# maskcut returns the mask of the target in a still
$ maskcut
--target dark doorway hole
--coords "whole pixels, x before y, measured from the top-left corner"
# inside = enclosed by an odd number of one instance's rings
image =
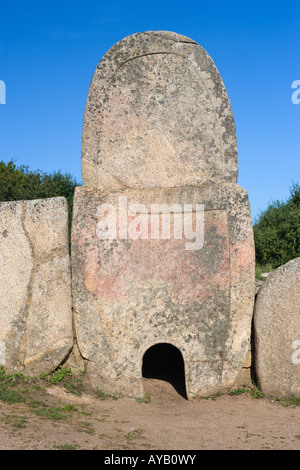
[[[143,359],[142,373],[143,377],[147,378],[163,380],[169,382],[180,395],[186,399],[187,397],[185,383],[185,373],[183,357],[179,349],[168,343],[160,343],[149,348],[145,353]]]

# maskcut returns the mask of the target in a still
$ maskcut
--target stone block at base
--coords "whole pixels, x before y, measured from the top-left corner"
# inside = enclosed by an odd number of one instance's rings
[[[300,279],[300,258],[296,258],[271,273],[264,282],[257,296],[254,315],[255,337],[255,356],[256,372],[260,387],[264,393],[277,397],[288,397],[295,396],[300,397]]]
[[[184,361],[187,398],[197,395],[209,395],[229,389],[235,382],[242,368],[249,348],[254,297],[254,251],[252,223],[246,191],[234,184],[225,183],[221,185],[206,185],[196,188],[174,188],[155,190],[130,190],[105,193],[95,189],[82,187],[75,190],[72,236],[72,276],[75,324],[78,346],[83,357],[87,362],[87,373],[95,386],[109,392],[119,391],[125,394],[137,396],[143,395],[142,378],[142,365],[145,352],[154,345],[165,343],[173,345],[181,352]],[[187,250],[187,239],[173,237],[176,213],[170,213],[170,239],[152,239],[150,232],[139,238],[121,237],[117,231],[115,238],[105,240],[98,237],[102,234],[104,208],[116,216],[118,223],[122,217],[119,204],[125,197],[128,205],[128,234],[135,223],[130,208],[139,207],[146,215],[159,206],[163,208],[162,213],[153,214],[162,218],[169,207],[179,207],[204,205],[204,235],[203,244],[199,249]]]
[[[0,308],[0,363],[9,373],[22,372],[31,376],[52,371],[62,362],[72,347],[73,342],[70,265],[68,241],[68,207],[65,198],[60,197],[40,200],[8,202],[0,203],[0,273],[1,285]]]

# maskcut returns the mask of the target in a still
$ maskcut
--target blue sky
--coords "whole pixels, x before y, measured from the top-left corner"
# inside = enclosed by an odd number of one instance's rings
[[[12,159],[19,165],[27,165],[32,169],[69,172],[81,182],[81,134],[85,104],[91,79],[98,62],[111,46],[128,35],[147,30],[163,30],[174,31],[192,38],[205,48],[213,59],[223,79],[231,102],[237,130],[239,157],[239,184],[248,191],[253,219],[273,200],[288,198],[292,182],[300,182],[300,105],[292,104],[292,83],[300,78],[300,0],[276,1],[188,1],[94,1],[14,1],[6,2],[2,0],[0,6],[0,79],[6,83],[6,105],[0,105],[0,160],[8,161]]]

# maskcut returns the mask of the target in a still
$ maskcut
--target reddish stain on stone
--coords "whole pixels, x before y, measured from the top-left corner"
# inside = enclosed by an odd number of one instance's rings
[[[229,255],[227,218],[224,211],[207,211],[205,215],[204,247],[199,250],[190,251],[186,250],[187,239],[177,240],[172,239],[168,240],[95,240],[95,248],[86,251],[84,266],[84,277],[86,289],[107,301],[114,302],[124,302],[138,286],[148,288],[162,286],[170,290],[175,297],[182,302],[202,299],[208,296],[213,296],[218,291],[228,288],[229,282]],[[88,233],[96,232],[94,226]],[[81,246],[83,253],[86,247]]]

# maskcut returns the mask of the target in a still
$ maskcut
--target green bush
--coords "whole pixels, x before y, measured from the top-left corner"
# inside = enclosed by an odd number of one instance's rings
[[[29,200],[64,196],[68,202],[69,218],[69,227],[71,223],[74,190],[79,184],[69,173],[63,174],[59,171],[50,174],[39,170],[33,171],[29,170],[28,166],[23,166],[17,167],[12,160],[6,164],[2,160],[0,163],[0,202],[8,201]]]
[[[254,225],[254,233],[256,253],[256,261],[259,265],[264,266],[268,265],[276,268],[295,258],[300,256],[300,188],[298,184],[294,184],[290,190],[290,196],[288,200],[284,202],[277,201],[270,203],[267,209],[260,214]]]

